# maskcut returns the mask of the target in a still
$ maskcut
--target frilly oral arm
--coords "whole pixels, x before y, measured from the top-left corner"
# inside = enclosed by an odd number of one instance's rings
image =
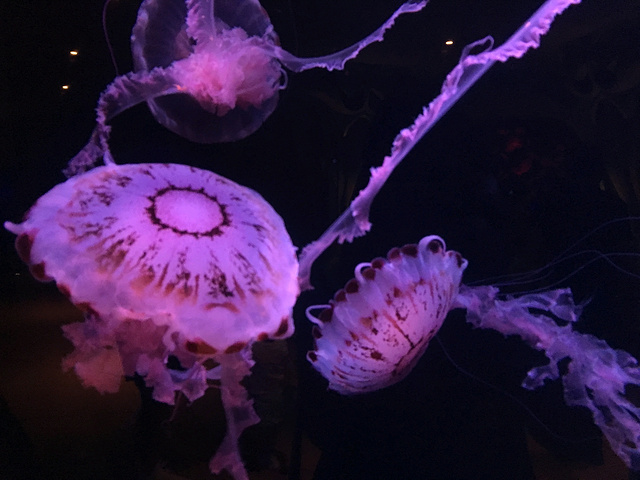
[[[315,241],[305,247],[300,254],[300,285],[303,290],[312,288],[310,281],[310,273],[313,262],[336,240],[351,242],[355,237],[363,235],[369,230],[371,225],[368,219],[370,207],[375,197],[395,168],[421,139],[437,122],[487,70],[497,61],[504,62],[510,58],[519,58],[531,48],[537,48],[540,43],[540,37],[548,31],[554,18],[572,4],[577,4],[581,0],[548,0],[523,25],[519,30],[502,45],[495,49],[491,49],[493,41],[490,36],[466,46],[460,61],[447,76],[440,93],[423,111],[409,127],[402,130],[395,138],[391,152],[384,160],[380,167],[372,168],[369,182],[343,214]],[[486,44],[486,50],[476,55],[470,55],[471,49]]]
[[[640,470],[640,409],[637,395],[640,390],[640,371],[637,360],[625,351],[612,349],[606,342],[591,335],[576,332],[572,327],[583,307],[574,305],[570,289],[562,289],[502,299],[498,298],[499,290],[493,286],[473,287],[462,286],[454,306],[467,309],[467,321],[476,327],[493,329],[506,335],[518,335],[533,348],[544,352],[549,360],[548,364],[529,371],[523,383],[524,388],[533,389],[542,386],[547,379],[562,378],[565,400],[568,405],[577,405],[590,408],[594,421],[606,436],[612,448],[631,469]],[[565,374],[560,373],[559,362],[568,357],[570,361]],[[559,326],[554,317],[568,323]]]
[[[335,69],[342,70],[348,60],[355,58],[364,48],[373,43],[382,41],[386,30],[392,27],[397,17],[405,13],[413,13],[422,10],[426,5],[428,1],[424,1],[417,3],[413,3],[409,2],[405,3],[380,27],[364,39],[340,51],[325,56],[308,58],[299,58],[284,50],[276,46],[273,47],[274,56],[279,59],[284,66],[290,70],[298,72],[314,68],[324,68],[330,71]]]
[[[161,96],[180,92],[180,86],[171,75],[161,68],[157,68],[147,72],[128,73],[117,77],[111,82],[100,96],[96,110],[96,126],[93,131],[90,139],[83,149],[70,160],[64,172],[68,178],[92,168],[101,157],[106,165],[115,163],[111,155],[108,144],[110,129],[107,123],[121,112],[147,100]]]

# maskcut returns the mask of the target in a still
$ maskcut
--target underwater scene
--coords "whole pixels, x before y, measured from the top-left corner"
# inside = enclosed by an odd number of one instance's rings
[[[0,165],[0,311],[1,479],[266,479],[281,480],[434,479],[640,479],[640,143],[640,2],[627,0],[469,1],[124,0],[47,2],[26,0],[9,4],[3,35],[3,159]]]

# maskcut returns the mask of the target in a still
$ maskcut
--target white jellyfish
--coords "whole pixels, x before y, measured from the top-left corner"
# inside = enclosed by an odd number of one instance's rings
[[[73,368],[85,385],[103,392],[117,392],[123,375],[141,374],[156,400],[173,405],[176,392],[182,392],[190,401],[202,396],[209,385],[218,380],[227,420],[227,434],[210,465],[214,473],[226,469],[239,479],[247,478],[237,444],[242,431],[259,420],[240,381],[251,372],[251,345],[256,341],[285,338],[293,334],[292,309],[299,292],[295,251],[281,218],[256,192],[210,172],[176,164],[141,164],[99,167],[56,186],[37,201],[21,224],[5,223],[5,227],[17,235],[16,248],[36,278],[43,281],[54,280],[61,291],[85,313],[85,322],[64,326],[64,332],[76,348],[64,361],[66,368]],[[169,367],[169,356],[178,359],[181,369]]]

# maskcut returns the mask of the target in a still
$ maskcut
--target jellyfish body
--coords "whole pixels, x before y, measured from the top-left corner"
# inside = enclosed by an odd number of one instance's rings
[[[640,407],[635,396],[640,389],[640,367],[637,359],[625,351],[611,348],[604,340],[574,330],[573,325],[579,320],[583,306],[575,304],[569,288],[535,292],[516,297],[500,294],[499,289],[492,286],[470,287],[460,283],[467,262],[456,252],[446,251],[441,237],[428,236],[417,244],[392,249],[385,259],[379,258],[356,267],[354,278],[338,291],[329,305],[312,307],[307,310],[307,317],[316,324],[313,330],[315,348],[307,354],[308,361],[329,383],[329,388],[343,394],[361,394],[385,388],[401,380],[410,373],[426,349],[429,341],[437,332],[451,309],[465,308],[467,321],[476,327],[495,330],[506,336],[517,335],[533,348],[544,352],[549,360],[547,365],[531,368],[521,386],[530,389],[541,387],[547,380],[562,379],[566,404],[584,406],[591,410],[595,422],[607,438],[613,450],[631,469],[640,470]],[[318,308],[324,308],[316,318],[309,311]],[[562,372],[560,362],[567,360],[568,364]]]
[[[69,163],[66,172],[69,176],[87,170],[102,156],[106,164],[113,163],[108,146],[110,129],[107,122],[124,110],[146,101],[158,122],[174,132],[190,140],[201,143],[229,142],[241,139],[256,131],[277,106],[279,89],[284,88],[283,67],[297,72],[312,68],[343,69],[346,62],[370,44],[382,40],[384,33],[400,14],[422,10],[426,2],[404,4],[378,29],[361,41],[336,53],[321,57],[299,58],[279,47],[278,38],[265,11],[257,0],[145,0],[141,5],[131,38],[135,71],[118,77],[103,91],[98,102],[96,125],[89,142]]]
[[[250,347],[255,341],[288,337],[293,331],[291,312],[299,292],[295,251],[281,218],[259,194],[215,174],[190,167],[171,164],[140,164],[100,167],[57,186],[38,200],[20,224],[5,223],[5,227],[17,235],[16,248],[38,280],[55,280],[60,290],[87,315],[84,323],[65,326],[65,334],[77,348],[65,361],[66,368],[74,368],[85,384],[104,392],[118,390],[122,374],[143,376],[157,400],[173,404],[176,390],[193,400],[203,394],[210,380],[220,380],[228,424],[227,435],[212,464],[212,470],[228,469],[241,479],[245,475],[236,444],[243,429],[259,420],[240,382],[252,366]],[[169,368],[169,356],[179,360],[180,369]],[[205,360],[213,359],[220,367],[206,369]]]
[[[264,9],[254,0],[229,0],[201,2],[178,0],[145,0],[140,7],[131,40],[135,72],[144,72],[160,67],[179,82],[182,93],[150,99],[147,102],[156,120],[167,128],[190,140],[201,143],[225,142],[243,138],[256,130],[276,107],[282,74],[280,63],[268,53],[267,45],[278,45],[278,38]]]
[[[316,324],[313,331],[315,348],[306,355],[312,365],[329,381],[329,388],[344,394],[362,393],[380,389],[402,380],[411,370],[425,351],[431,339],[440,328],[456,296],[463,271],[468,263],[457,252],[446,251],[444,241],[438,236],[427,236],[417,244],[391,249],[386,259],[378,258],[371,262],[358,265],[355,270],[355,277],[336,293],[330,304],[316,317],[310,314],[312,307],[307,312],[308,318]]]

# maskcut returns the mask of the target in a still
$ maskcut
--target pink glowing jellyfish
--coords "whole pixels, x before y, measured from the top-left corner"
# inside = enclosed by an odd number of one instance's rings
[[[355,270],[355,277],[336,293],[333,299],[316,318],[311,312],[319,306],[310,307],[307,311],[308,318],[317,325],[313,329],[315,348],[306,357],[320,373],[330,381],[329,388],[344,394],[361,393],[376,390],[400,381],[409,373],[426,349],[431,339],[440,328],[455,299],[466,263],[458,253],[445,250],[444,240],[436,236],[429,236],[421,240],[419,244],[392,249],[386,259],[380,258],[358,265]]]
[[[85,385],[94,387],[101,392],[117,392],[123,375],[141,374],[156,400],[173,405],[176,392],[181,392],[191,401],[203,395],[210,383],[219,382],[227,421],[227,434],[211,463],[212,472],[228,469],[237,479],[247,478],[236,444],[243,430],[259,421],[240,381],[251,372],[251,345],[256,341],[285,338],[293,334],[292,309],[298,295],[298,264],[295,251],[281,218],[258,193],[210,172],[176,164],[141,164],[99,167],[56,186],[37,201],[21,224],[5,223],[5,227],[17,235],[16,248],[37,280],[54,280],[62,292],[85,313],[85,322],[64,326],[64,333],[76,348],[64,361],[65,368],[73,368]],[[177,358],[183,369],[171,369],[167,363],[170,356]],[[211,369],[211,359],[218,365]]]
[[[539,388],[547,380],[562,378],[566,404],[590,408],[595,422],[606,436],[612,448],[630,469],[640,470],[640,407],[634,403],[631,392],[640,386],[640,369],[637,360],[627,352],[611,348],[606,342],[591,335],[576,332],[572,326],[580,317],[582,306],[575,306],[570,288],[558,289],[514,297],[501,295],[498,288],[490,286],[470,287],[460,283],[467,262],[459,253],[446,250],[442,239],[429,235],[416,244],[392,249],[385,259],[379,258],[356,266],[355,277],[336,293],[329,304],[309,307],[306,314],[313,324],[314,349],[308,352],[307,359],[329,382],[328,388],[347,395],[366,393],[393,385],[408,375],[425,351],[431,338],[437,333],[449,311],[456,308],[466,309],[468,322],[477,327],[493,329],[507,336],[518,335],[533,348],[544,352],[549,360],[547,365],[531,369],[522,385],[529,389]],[[567,373],[560,375],[559,362],[570,357]],[[318,317],[311,313],[322,308]]]
[[[575,305],[570,289],[560,289],[514,297],[502,296],[496,287],[468,287],[459,283],[466,262],[458,253],[446,251],[442,240],[427,236],[417,244],[391,250],[386,259],[376,259],[355,268],[355,278],[338,291],[331,303],[307,308],[307,316],[314,324],[315,349],[308,353],[307,359],[329,382],[329,388],[344,394],[364,393],[391,385],[405,377],[424,352],[429,341],[437,331],[450,308],[465,308],[468,321],[476,327],[494,329],[506,335],[518,335],[533,348],[544,351],[549,360],[548,365],[530,370],[522,386],[533,389],[539,387],[548,379],[562,378],[566,404],[588,407],[613,449],[629,468],[640,471],[640,408],[633,402],[632,392],[640,387],[640,369],[637,360],[627,352],[613,349],[604,341],[592,336],[576,332],[572,326],[580,317],[581,307]],[[302,288],[310,288],[309,276],[312,263],[334,240],[349,241],[367,232],[371,225],[368,218],[371,203],[394,169],[423,136],[494,62],[520,57],[530,48],[536,48],[556,16],[578,0],[547,0],[520,29],[501,46],[492,49],[492,39],[488,37],[465,48],[461,60],[448,75],[440,93],[413,123],[395,138],[391,152],[380,167],[372,169],[369,182],[347,209],[318,240],[305,247],[300,256],[300,275]],[[565,358],[570,359],[567,373],[561,375],[558,363]],[[485,50],[472,56],[471,50],[485,45]],[[316,317],[311,312],[321,309],[321,313]]]
[[[279,90],[286,86],[283,67],[298,72],[313,68],[341,69],[365,47],[382,39],[385,32],[400,14],[422,10],[426,2],[404,4],[380,27],[364,39],[338,52],[323,57],[299,58],[279,47],[278,38],[265,11],[257,0],[145,0],[140,7],[131,38],[135,71],[118,77],[101,93],[97,109],[97,124],[88,143],[69,163],[66,173],[70,175],[86,170],[101,157],[105,156],[105,163],[113,163],[108,147],[109,129],[107,122],[123,111],[143,101],[147,102],[156,120],[170,130],[192,141],[202,143],[228,142],[241,139],[256,131],[277,106]]]

